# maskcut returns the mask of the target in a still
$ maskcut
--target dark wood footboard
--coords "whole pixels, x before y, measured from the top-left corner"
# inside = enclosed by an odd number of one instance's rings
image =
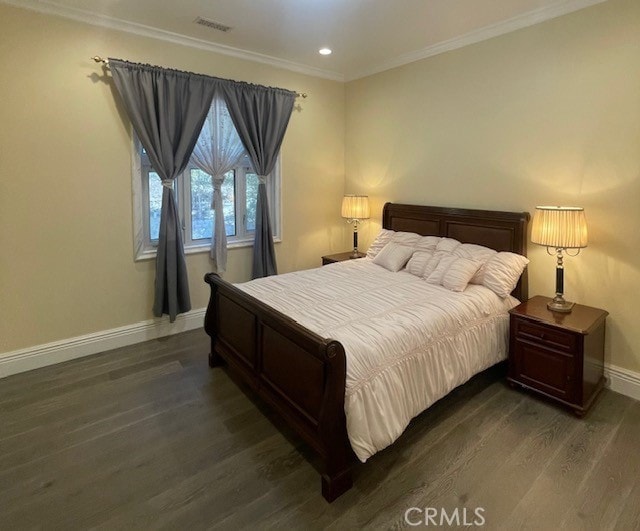
[[[205,329],[211,338],[210,366],[214,367],[223,363],[277,412],[320,456],[324,465],[322,476],[322,494],[330,503],[352,486],[350,467],[352,451],[348,441],[344,408],[346,371],[346,360],[343,346],[338,342],[322,338],[281,313],[262,303],[211,272],[204,277],[212,289],[205,320]]]

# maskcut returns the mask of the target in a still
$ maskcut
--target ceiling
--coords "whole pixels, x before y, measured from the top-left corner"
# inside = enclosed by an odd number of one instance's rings
[[[9,3],[137,33],[153,36],[273,64],[323,77],[339,80],[350,80],[521,28],[601,2],[606,0],[179,0],[3,0]],[[199,16],[233,27],[226,33],[195,24],[194,19]],[[325,46],[334,50],[330,56],[320,56],[318,49]]]

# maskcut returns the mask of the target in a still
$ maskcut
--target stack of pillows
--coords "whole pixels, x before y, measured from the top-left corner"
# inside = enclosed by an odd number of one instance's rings
[[[397,272],[406,266],[406,271],[423,279],[430,283],[442,286],[452,291],[463,292],[469,283],[482,285],[490,289],[502,298],[506,297],[514,290],[521,275],[529,261],[526,257],[511,252],[499,252],[479,245],[462,243],[454,239],[431,236],[422,236],[412,233],[382,229],[368,250],[367,255],[375,263],[393,272]]]

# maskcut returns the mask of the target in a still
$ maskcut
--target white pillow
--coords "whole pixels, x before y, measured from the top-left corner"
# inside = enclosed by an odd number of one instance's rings
[[[375,239],[370,246],[367,252],[367,257],[373,259],[391,239],[395,233],[395,231],[385,229],[381,229]]]
[[[448,253],[440,252],[435,252],[431,258],[427,261],[422,272],[421,276],[426,280],[436,268],[443,257],[448,256]]]
[[[483,267],[484,273],[483,285],[495,292],[499,296],[504,298],[510,294],[516,286],[521,275],[529,261],[526,257],[514,253],[506,252],[500,252],[490,259]]]
[[[415,250],[416,245],[418,241],[422,238],[419,234],[399,231],[394,233],[391,242],[402,245],[410,247]]]
[[[446,272],[447,272],[450,267],[458,258],[450,254],[445,253],[439,261],[437,265],[433,271],[426,277],[426,282],[434,284],[441,284]]]
[[[459,246],[462,244],[459,241],[454,239],[444,237],[446,238],[441,238],[436,247],[436,251],[441,251],[450,253]]]
[[[396,272],[402,269],[414,252],[413,247],[402,245],[394,242],[390,242],[373,258],[373,263],[377,264],[393,272]]]
[[[423,236],[418,239],[415,245],[415,249],[422,251],[435,251],[438,243],[440,242],[441,238],[436,236]]]
[[[480,245],[464,243],[454,249],[452,253],[457,256],[477,261],[481,263],[481,266],[471,279],[470,283],[482,285],[484,278],[484,264],[497,254],[497,251]]]
[[[419,277],[423,276],[423,272],[427,263],[434,255],[433,251],[417,250],[413,254],[407,264],[407,272]]]
[[[465,258],[458,257],[453,261],[444,275],[441,282],[442,286],[452,291],[459,292],[464,291],[472,278],[482,265],[481,262]]]
[[[498,252],[490,248],[475,244],[463,243],[455,248],[451,253],[459,257],[485,262],[494,256]]]

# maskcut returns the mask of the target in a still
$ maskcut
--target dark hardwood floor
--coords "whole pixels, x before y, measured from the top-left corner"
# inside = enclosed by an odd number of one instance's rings
[[[0,380],[0,529],[126,529],[198,529],[209,528],[340,529],[408,527],[403,515],[410,508],[445,508],[448,516],[467,507],[470,521],[475,508],[483,508],[486,529],[640,529],[640,403],[609,391],[604,391],[583,421],[541,400],[506,387],[500,368],[481,374],[419,416],[393,446],[354,468],[355,487],[331,505],[322,500],[313,454],[262,406],[238,388],[224,370],[207,368],[208,338],[203,331],[194,331],[14,376]],[[410,517],[416,522],[422,513],[412,512]]]

